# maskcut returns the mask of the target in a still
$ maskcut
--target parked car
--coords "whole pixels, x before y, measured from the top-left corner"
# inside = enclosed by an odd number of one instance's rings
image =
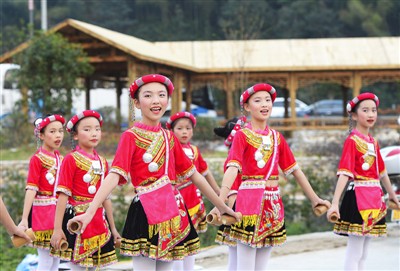
[[[285,113],[284,101],[284,97],[277,97],[274,102],[273,109],[272,107],[271,117],[283,118]],[[307,116],[309,111],[309,107],[307,104],[300,100],[296,99],[295,103],[296,105],[296,116],[301,117]],[[290,117],[291,115],[290,102],[290,98],[288,98],[288,113]]]
[[[314,103],[309,106],[309,114],[315,116],[343,116],[343,101],[339,99],[323,99],[325,100],[321,100]]]

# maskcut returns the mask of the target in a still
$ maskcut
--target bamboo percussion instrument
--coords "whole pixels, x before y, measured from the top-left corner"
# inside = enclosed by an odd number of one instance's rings
[[[120,248],[121,246],[121,239],[116,239],[115,244],[115,248]]]
[[[389,200],[387,206],[388,204],[388,208],[394,210],[400,210],[400,209],[397,205],[393,200]]]
[[[27,240],[19,236],[14,235],[11,237],[14,247],[18,248],[22,246],[27,244],[28,242]],[[36,238],[34,233],[32,229],[30,228],[25,231],[25,232],[30,238],[33,241],[35,241]]]
[[[67,241],[63,239],[60,241],[60,251],[65,251],[68,249],[68,245],[69,246]]]
[[[337,222],[339,218],[337,213],[336,212],[332,213],[328,218],[328,221],[332,223],[336,223]]]
[[[73,221],[69,224],[68,229],[69,231],[76,234],[80,234],[81,228],[82,228],[82,224],[81,223],[76,221]]]
[[[319,205],[316,205],[313,209],[314,214],[319,217],[320,216],[327,212],[328,208],[327,206],[322,204],[317,204]]]
[[[219,220],[216,214],[209,214],[206,216],[206,220],[209,224],[217,226],[224,225],[229,225],[227,226],[234,224],[238,222],[235,217],[225,214],[221,216],[221,217]],[[237,212],[240,218],[239,222],[241,221],[242,217],[241,213]]]

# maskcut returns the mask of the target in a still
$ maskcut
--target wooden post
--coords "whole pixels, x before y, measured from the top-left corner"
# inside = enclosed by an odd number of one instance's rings
[[[183,76],[181,72],[175,72],[174,81],[175,90],[174,91],[171,98],[171,116],[176,113],[181,111],[182,110],[181,106],[182,102],[182,96],[183,80]]]
[[[128,81],[128,85],[132,84],[137,77],[137,73],[135,64],[136,64],[133,58],[128,58],[127,67]],[[129,126],[130,128],[133,124],[133,113],[135,109],[134,108],[133,102],[131,97],[129,95],[129,99],[132,100],[127,104],[131,104],[133,108],[129,108],[129,115],[128,113],[129,118],[128,120]]]
[[[119,76],[116,77],[116,83],[115,81],[116,87],[116,106],[117,104],[116,113],[116,119],[118,127],[121,127],[121,121],[122,123],[121,115],[122,117],[121,108],[121,102],[122,88],[122,84],[121,80]]]
[[[359,95],[362,87],[362,78],[360,73],[356,72],[354,72],[353,75],[353,97],[355,97]]]
[[[291,114],[290,119],[294,120],[293,121],[292,123],[295,123],[296,117],[297,119],[296,112],[296,94],[298,86],[298,79],[296,74],[292,73],[290,73],[289,76],[289,82],[288,87],[289,91],[290,103]]]
[[[91,109],[90,106],[91,102],[90,104],[90,96],[91,84],[92,82],[90,77],[86,77],[85,80],[85,95],[86,101],[85,106],[87,110],[90,109]]]
[[[235,115],[235,104],[233,96],[235,84],[234,85],[234,80],[232,77],[230,81],[228,75],[226,75],[224,81],[224,87],[226,94],[226,103],[227,115],[227,119],[230,119],[234,117]]]

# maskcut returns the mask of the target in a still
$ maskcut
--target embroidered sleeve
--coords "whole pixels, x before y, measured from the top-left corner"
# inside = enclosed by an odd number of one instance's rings
[[[294,165],[290,167],[283,171],[283,172],[285,175],[286,176],[287,176],[293,173],[295,170],[300,169],[300,166],[296,163],[294,164],[292,164]]]
[[[278,162],[279,166],[282,170],[285,175],[288,175],[294,172],[295,170],[300,168],[296,161],[294,156],[287,142],[283,136],[278,132],[277,131],[278,151]]]
[[[134,152],[136,147],[135,142],[135,136],[130,130],[126,130],[121,136],[118,146],[111,168],[110,172],[117,173],[120,177],[118,185],[123,185],[130,181],[129,173],[131,169],[131,165],[133,157]]]
[[[74,152],[67,154],[63,161],[61,165],[59,176],[59,182],[58,187],[62,187],[63,191],[57,189],[57,191],[63,192],[64,194],[64,189],[66,189],[70,191],[72,191],[74,180],[75,182],[75,175],[77,168],[75,159],[72,154]]]
[[[197,149],[198,156],[197,157],[197,163],[196,167],[199,173],[203,175],[204,176],[206,176],[208,173],[209,172],[207,163],[202,156],[200,151],[197,147],[193,146]]]
[[[231,167],[235,167],[240,171],[238,172],[242,172],[242,168],[243,160],[244,159],[243,154],[245,153],[245,149],[247,144],[246,140],[246,136],[241,129],[237,131],[232,143],[231,148],[229,152],[228,159],[226,166],[226,168]]]
[[[354,140],[352,140],[350,136],[345,140],[341,158],[339,164],[338,170],[337,172],[337,176],[342,175],[349,176],[347,177],[354,178],[355,166],[356,148]]]
[[[39,184],[40,176],[42,167],[40,159],[38,158],[36,154],[31,158],[29,165],[28,175],[27,180],[27,184],[26,189],[28,189],[37,191],[40,189],[38,188]]]
[[[58,185],[56,191],[58,193],[63,193],[70,197],[72,196],[72,193],[70,189],[61,185]]]

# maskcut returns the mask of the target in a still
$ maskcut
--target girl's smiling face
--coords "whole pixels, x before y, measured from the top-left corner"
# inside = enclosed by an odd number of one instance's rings
[[[269,119],[271,112],[273,104],[271,96],[269,92],[265,91],[258,91],[256,92],[250,96],[246,103],[244,103],[244,109],[248,112],[250,113],[252,119],[258,121],[265,121]]]
[[[42,147],[46,150],[50,152],[52,152],[55,150],[59,149],[62,143],[64,135],[64,129],[62,123],[59,121],[54,121],[50,123],[43,129],[43,132],[39,134],[39,138],[43,141],[43,143]]]
[[[189,143],[193,135],[193,125],[192,121],[188,118],[181,118],[177,120],[176,120],[174,124],[174,128],[172,130],[177,137],[181,144],[185,144]]]
[[[364,100],[362,101],[357,105],[356,112],[352,113],[352,119],[356,121],[357,122],[357,126],[356,126],[359,131],[363,131],[367,132],[369,129],[373,127],[377,119],[377,107],[375,101],[368,99],[369,100]]]
[[[139,90],[138,99],[134,99],[134,103],[135,107],[141,110],[143,123],[151,126],[155,126],[159,124],[161,118],[164,114],[166,110],[168,103],[168,93],[165,85],[157,82],[154,82],[143,85]]]

